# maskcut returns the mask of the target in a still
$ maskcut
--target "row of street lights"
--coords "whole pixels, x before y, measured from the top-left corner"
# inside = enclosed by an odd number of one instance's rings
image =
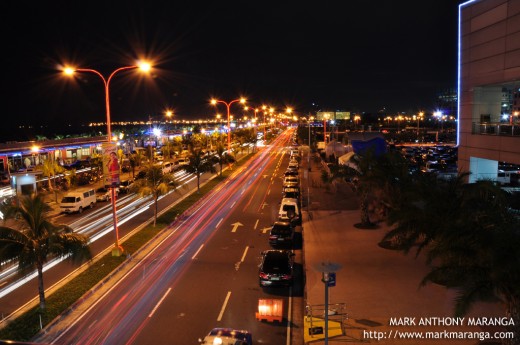
[[[104,84],[105,96],[106,119],[107,123],[107,134],[109,146],[108,150],[112,150],[110,144],[113,140],[111,132],[110,104],[109,89],[110,83],[113,77],[118,73],[126,70],[139,69],[144,72],[149,72],[151,68],[150,64],[146,62],[140,62],[136,65],[126,66],[118,68],[111,73],[107,79],[103,74],[96,70],[88,68],[79,68],[67,67],[62,71],[67,75],[71,76],[76,72],[91,73],[95,74],[101,78]],[[117,224],[116,207],[116,198],[115,189],[119,181],[119,174],[116,177],[117,180],[113,180],[111,175],[111,182],[110,186],[113,223],[113,227],[115,234],[115,242],[112,251],[112,256],[119,256],[123,254],[123,249],[119,242],[119,237]],[[104,157],[105,153],[103,153]]]
[[[150,64],[146,62],[140,62],[137,64],[118,68],[111,73],[107,78],[100,72],[94,69],[84,68],[64,67],[63,72],[67,75],[72,76],[75,72],[84,73],[93,73],[100,77],[104,85],[106,114],[108,145],[107,150],[113,150],[110,144],[111,144],[113,140],[111,130],[110,103],[110,94],[109,89],[110,83],[113,77],[120,72],[134,69],[138,69],[144,72],[149,72],[151,68]],[[115,234],[115,241],[112,253],[113,256],[119,256],[123,254],[123,249],[119,242],[116,211],[116,204],[115,189],[117,185],[119,177],[118,174],[116,182],[110,184],[113,222],[113,226]],[[226,105],[227,113],[227,122],[228,132],[227,147],[229,153],[231,149],[230,112],[231,105],[238,102],[245,104],[246,100],[244,98],[240,98],[227,102],[215,99],[211,100],[211,104],[215,105],[219,103]],[[268,111],[271,115],[274,111],[273,107],[268,110],[266,106],[262,106],[264,118],[264,139],[265,137],[265,116]],[[261,108],[252,108],[254,111],[256,120],[258,112]],[[166,116],[171,116],[172,112],[168,111]],[[244,110],[248,110],[247,106]]]

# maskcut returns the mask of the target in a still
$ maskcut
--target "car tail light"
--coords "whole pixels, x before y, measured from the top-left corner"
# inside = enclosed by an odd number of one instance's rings
[[[274,235],[270,235],[272,236],[269,236],[269,240],[276,240],[277,238],[278,237]]]
[[[284,274],[286,275],[282,275],[281,278],[281,279],[286,280],[290,280],[292,279],[292,275],[288,274]]]
[[[263,272],[260,272],[259,276],[261,277],[259,278],[265,279],[269,279],[269,275]]]

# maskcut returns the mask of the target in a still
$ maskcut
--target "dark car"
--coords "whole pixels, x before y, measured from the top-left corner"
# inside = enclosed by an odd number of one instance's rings
[[[91,167],[90,161],[86,160],[76,160],[76,161],[70,164],[64,166],[65,169],[68,170],[76,169],[77,170],[89,167]]]
[[[134,181],[134,180],[130,178],[131,179],[121,180],[119,187],[120,192],[123,193],[128,193],[130,188]]]
[[[135,180],[137,180],[145,178],[146,174],[146,171],[144,170],[142,170],[138,172],[135,176]]]
[[[294,228],[290,222],[280,221],[275,221],[270,231],[269,238],[269,244],[274,247],[279,246],[288,246],[292,245],[294,236]]]
[[[282,191],[282,198],[291,198],[295,199],[300,200],[300,191],[298,187],[284,187]]]
[[[290,168],[289,168],[285,171],[284,176],[298,176],[298,169]]]
[[[262,252],[262,256],[261,263],[259,267],[259,284],[261,287],[282,286],[290,286],[293,281],[293,258],[294,254],[289,250],[276,250],[267,250]]]

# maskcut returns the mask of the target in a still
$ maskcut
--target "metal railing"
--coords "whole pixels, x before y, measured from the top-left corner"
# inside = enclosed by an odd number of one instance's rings
[[[511,136],[515,137],[520,136],[520,124],[498,123],[475,123],[475,121],[472,125],[472,134],[486,135],[505,136]]]

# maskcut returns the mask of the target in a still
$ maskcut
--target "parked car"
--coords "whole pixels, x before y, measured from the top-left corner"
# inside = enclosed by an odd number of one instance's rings
[[[111,200],[111,190],[108,188],[102,187],[97,190],[96,191],[96,201],[101,202],[107,202]],[[116,188],[115,192],[116,198],[118,195],[120,190],[118,189],[120,188]]]
[[[290,222],[294,224],[301,224],[301,217],[299,203],[299,199],[287,198],[283,198],[281,202],[279,211],[278,216],[278,220],[282,221],[286,221]]]
[[[282,190],[282,197],[285,198],[290,198],[300,200],[300,192],[299,188],[295,187],[284,187]]]
[[[1,174],[0,177],[0,184],[2,185],[6,185],[10,184],[10,176],[6,174]]]
[[[291,246],[293,242],[294,236],[294,229],[293,225],[289,222],[283,221],[274,222],[269,234],[269,244],[274,247],[279,246]]]
[[[299,180],[297,176],[288,175],[290,176],[284,176],[283,184],[284,186],[289,183],[293,183],[298,184],[299,182]]]
[[[144,170],[142,170],[138,172],[135,176],[135,180],[141,179],[145,178],[146,174],[146,171]]]
[[[291,189],[295,188],[299,190],[298,191],[300,190],[299,184],[297,183],[287,183],[283,185],[282,190],[282,194],[283,196],[283,191],[287,189]]]
[[[130,178],[129,179],[121,180],[120,183],[119,188],[119,192],[124,193],[128,193],[129,190],[131,186],[134,182],[134,180]]]
[[[190,161],[188,157],[182,157],[177,159],[177,164],[182,167],[183,166],[189,165]]]
[[[284,176],[298,176],[298,169],[292,168],[290,167],[285,171]]]
[[[224,345],[253,345],[252,335],[249,331],[245,330],[237,330],[230,328],[213,328],[209,333],[204,339],[199,339],[199,343],[205,345],[217,345],[215,344]]]
[[[290,286],[293,281],[293,260],[294,254],[289,250],[278,250],[274,249],[272,250],[267,250],[262,252],[261,262],[259,268],[259,284],[261,287]]]

